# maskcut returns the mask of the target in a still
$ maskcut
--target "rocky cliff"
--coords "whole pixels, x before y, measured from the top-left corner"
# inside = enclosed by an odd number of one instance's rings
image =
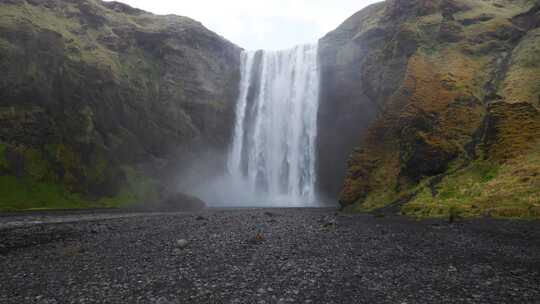
[[[116,2],[53,0],[2,0],[0,4],[0,155],[0,207],[10,209],[92,206],[116,206],[139,200],[155,199],[162,191],[156,181],[172,176],[174,165],[189,161],[191,155],[196,155],[199,148],[221,150],[228,144],[234,122],[234,104],[237,93],[240,49],[189,18],[176,16],[157,16]]]
[[[443,216],[454,215],[471,216],[540,217],[540,5],[536,1],[476,0],[389,0],[371,6],[358,13],[320,41],[320,57],[322,76],[319,149],[322,186],[331,194],[336,188],[335,177],[325,177],[325,173],[339,174],[342,168],[334,164],[344,161],[345,154],[349,154],[346,178],[340,194],[340,202],[345,209],[363,211],[385,208],[416,216]]]

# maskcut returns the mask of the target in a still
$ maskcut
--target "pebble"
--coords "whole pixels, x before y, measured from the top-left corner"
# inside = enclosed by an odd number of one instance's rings
[[[6,284],[0,283],[0,303],[54,303],[53,297],[65,303],[168,303],[350,303],[534,303],[540,296],[537,260],[539,244],[520,239],[522,227],[538,227],[538,223],[504,222],[512,230],[501,235],[497,225],[479,220],[449,229],[445,224],[436,229],[430,223],[390,218],[374,219],[370,216],[354,215],[339,219],[337,233],[328,233],[320,229],[321,224],[332,222],[332,216],[325,217],[329,212],[317,210],[279,210],[279,224],[269,226],[265,210],[220,212],[205,211],[206,221],[198,223],[194,220],[198,214],[157,216],[106,221],[114,232],[104,233],[92,223],[79,223],[67,228],[64,224],[0,231],[5,260],[0,259],[0,272],[9,279]],[[85,252],[73,259],[59,259],[58,252],[68,245],[85,247]],[[256,232],[265,237],[265,242],[252,243]],[[49,237],[55,233],[66,240],[65,244]],[[92,228],[101,232],[88,238],[77,238],[88,235]],[[37,284],[41,278],[51,278],[46,284]],[[520,261],[514,265],[507,262],[517,257]],[[532,236],[540,240],[540,228]],[[488,260],[481,254],[490,252]]]
[[[185,239],[180,239],[176,241],[176,244],[177,248],[183,249],[187,247],[189,244],[189,242]]]

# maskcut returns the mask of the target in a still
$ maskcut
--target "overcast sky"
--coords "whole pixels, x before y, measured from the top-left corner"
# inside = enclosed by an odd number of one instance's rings
[[[118,0],[132,6],[158,14],[174,14],[190,17],[201,22],[208,28],[214,31],[247,50],[264,49],[285,49],[298,44],[311,43],[315,42],[325,34],[335,28],[353,14],[368,5],[381,0]]]

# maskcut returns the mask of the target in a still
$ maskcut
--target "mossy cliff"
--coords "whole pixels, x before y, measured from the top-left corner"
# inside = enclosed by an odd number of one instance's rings
[[[412,216],[447,216],[451,214],[467,216],[540,217],[540,6],[536,1],[472,0],[389,0],[371,6],[353,16],[337,29],[321,40],[322,93],[320,123],[320,172],[343,170],[334,164],[349,152],[347,172],[340,196],[340,203],[348,210],[367,211],[382,208],[389,208]],[[332,182],[323,179],[323,185],[332,191]],[[336,134],[347,134],[346,139],[335,139]]]
[[[65,208],[85,206],[116,206],[134,201],[156,199],[163,191],[163,185],[180,160],[189,161],[191,155],[196,155],[199,147],[223,149],[228,142],[232,131],[235,100],[239,75],[239,59],[240,49],[189,18],[176,16],[157,16],[117,2],[52,0],[7,0],[0,3],[0,134],[0,208],[18,209],[39,208]]]

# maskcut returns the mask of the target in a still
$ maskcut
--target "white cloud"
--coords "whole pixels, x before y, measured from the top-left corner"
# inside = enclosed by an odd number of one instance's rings
[[[249,49],[282,49],[291,47],[297,44],[312,43],[336,27],[347,18],[364,7],[381,0],[231,0],[227,1],[221,0],[119,0],[132,6],[158,14],[175,14],[189,17],[201,22],[207,27],[242,47]]]

